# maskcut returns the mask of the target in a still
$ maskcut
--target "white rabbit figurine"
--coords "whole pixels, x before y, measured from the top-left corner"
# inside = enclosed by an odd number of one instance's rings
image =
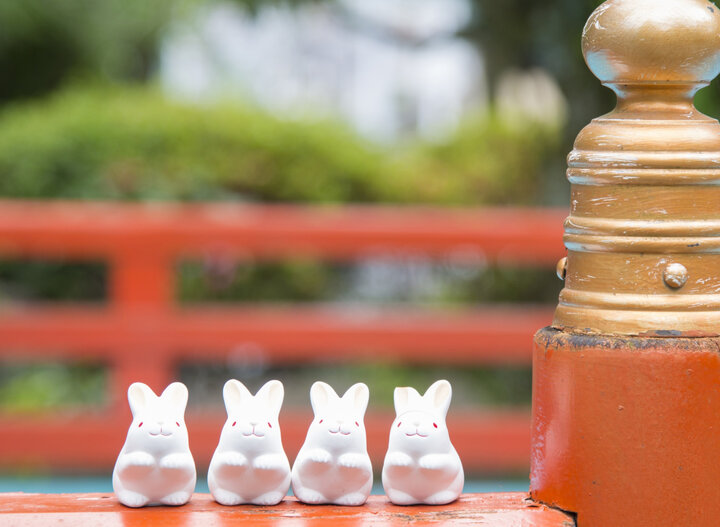
[[[182,505],[190,500],[196,484],[196,467],[189,448],[188,433],[184,420],[184,414],[188,399],[188,390],[184,384],[175,381],[167,387],[159,398],[146,384],[134,383],[128,388],[128,398],[133,417],[125,443],[117,459],[113,473],[113,489],[119,501],[129,507],[140,507],[151,504]]]
[[[366,433],[363,421],[369,398],[369,388],[363,383],[355,384],[340,398],[328,384],[316,381],[311,388],[310,395],[314,416],[305,441],[295,460],[292,471],[292,483],[293,491],[298,500],[307,504],[332,504],[357,506],[366,503],[371,490],[373,478],[371,461],[367,452]]]
[[[258,505],[276,505],[285,497],[290,485],[290,464],[283,449],[278,419],[284,396],[283,384],[276,380],[269,381],[253,396],[241,382],[231,379],[226,382],[222,392],[228,417],[221,433],[219,443],[210,463],[208,475],[208,485],[214,500],[224,505],[234,505],[250,503]]]
[[[445,421],[452,394],[451,384],[445,380],[439,380],[429,387],[423,397],[411,387],[396,387],[394,393],[396,415],[390,433],[388,450],[384,462],[382,474],[383,487],[391,502],[397,505],[428,504],[435,505],[446,504],[456,500],[462,492],[464,481],[464,474],[461,461],[450,440]]]

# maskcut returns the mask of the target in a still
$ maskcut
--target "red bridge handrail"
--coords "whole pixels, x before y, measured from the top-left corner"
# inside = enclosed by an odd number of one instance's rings
[[[82,457],[83,433],[95,438],[93,469],[113,459],[121,445],[128,417],[124,393],[130,381],[143,380],[157,390],[173,378],[178,362],[196,360],[221,360],[248,344],[262,351],[264,361],[285,364],[312,361],[355,361],[387,359],[418,363],[493,364],[530,364],[532,333],[549,322],[553,312],[548,307],[475,307],[458,310],[434,310],[411,307],[378,308],[329,305],[271,305],[246,304],[230,306],[178,305],[174,299],[175,262],[180,258],[218,255],[228,258],[274,259],[300,256],[331,260],[354,260],[377,256],[449,258],[456,261],[550,267],[563,255],[562,223],[567,211],[552,209],[440,209],[427,207],[250,205],[231,203],[201,204],[0,201],[0,258],[105,259],[111,270],[107,305],[6,305],[0,309],[0,358],[25,360],[93,358],[111,366],[110,407],[102,416],[80,416],[70,421],[49,419],[55,441],[51,451],[45,441],[27,441],[27,435],[41,426],[43,417],[0,416],[0,466],[29,463],[65,468]],[[523,468],[527,463],[529,435],[527,410],[514,410],[508,414],[478,413],[464,432],[458,434],[457,447],[472,469]],[[190,431],[200,465],[208,463],[217,430]],[[293,418],[288,421],[288,454],[300,443],[303,425]],[[368,431],[371,437],[385,437],[381,418],[368,415]],[[222,418],[199,419],[206,424]]]

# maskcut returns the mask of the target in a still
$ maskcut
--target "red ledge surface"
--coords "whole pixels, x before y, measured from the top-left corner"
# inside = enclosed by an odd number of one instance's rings
[[[181,507],[152,507],[132,509],[120,505],[112,494],[48,494],[0,493],[0,524],[4,527],[35,526],[75,526],[130,527],[141,526],[204,527],[238,525],[272,525],[277,527],[327,525],[339,526],[416,525],[435,525],[442,524],[465,525],[541,527],[575,527],[574,521],[563,513],[532,502],[525,493],[464,494],[456,503],[444,506],[421,506],[401,507],[390,504],[385,496],[372,496],[366,505],[359,507],[321,506],[306,506],[291,498],[274,507],[243,506],[227,507],[216,504],[208,494],[195,494],[189,504]]]

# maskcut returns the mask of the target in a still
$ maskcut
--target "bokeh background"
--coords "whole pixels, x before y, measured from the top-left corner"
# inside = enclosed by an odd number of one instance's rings
[[[581,28],[599,0],[52,0],[1,0],[0,5],[0,198],[110,200],[230,201],[239,203],[368,204],[419,204],[439,206],[565,206],[570,193],[563,175],[566,155],[578,130],[592,118],[610,110],[615,97],[586,70],[580,50]],[[177,296],[183,301],[324,302],[431,305],[449,308],[490,302],[554,304],[561,285],[552,271],[501,267],[479,261],[473,265],[388,257],[347,264],[330,264],[304,259],[277,262],[187,261],[180,266]],[[178,374],[191,390],[191,405],[217,407],[223,380],[234,376],[255,387],[269,377],[284,379],[290,404],[305,404],[309,384],[318,377],[343,388],[359,379],[369,383],[376,404],[391,406],[394,385],[426,386],[441,375],[454,381],[454,406],[530,406],[529,367],[428,368],[398,364],[278,368],[235,356],[223,364],[187,364]],[[0,411],[22,414],[101,406],[106,393],[107,372],[100,364],[5,362],[0,365]],[[0,260],[0,304],[33,301],[103,301],[107,269],[101,262]],[[15,467],[0,478],[0,490],[107,490],[109,478],[67,479],[86,474],[82,469],[48,479],[40,467]],[[715,84],[698,95],[698,107],[713,116],[720,112],[720,93]],[[503,480],[494,489],[526,487],[525,473],[474,474]]]

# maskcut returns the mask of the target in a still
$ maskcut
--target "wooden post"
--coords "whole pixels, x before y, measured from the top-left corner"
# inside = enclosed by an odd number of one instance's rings
[[[568,258],[560,262],[557,273],[566,280],[552,326],[535,335],[531,491],[533,499],[577,514],[578,526],[711,526],[720,523],[720,244],[720,124],[693,108],[693,95],[720,72],[720,9],[705,0],[608,0],[592,14],[583,33],[583,53],[592,72],[619,96],[615,111],[594,120],[580,134],[568,159],[572,196],[571,213],[564,226]]]

